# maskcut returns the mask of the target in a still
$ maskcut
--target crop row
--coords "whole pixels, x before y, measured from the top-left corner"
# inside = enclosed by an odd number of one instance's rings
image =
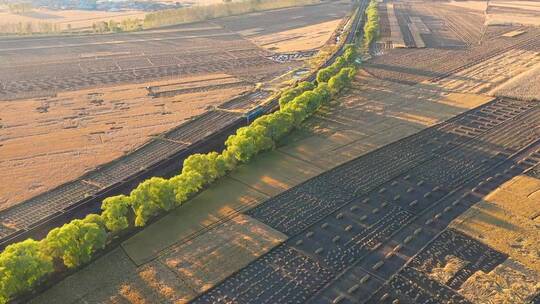
[[[506,181],[535,167],[540,160],[537,142],[499,165],[482,177],[474,179],[464,187],[451,194],[442,190],[436,190],[445,193],[444,197],[428,195],[425,203],[415,213],[419,215],[387,241],[368,253],[360,259],[349,264],[353,265],[309,299],[318,303],[393,303],[397,300],[401,303],[468,303],[451,288],[457,289],[474,272],[480,270],[488,272],[505,259],[506,256],[454,230],[445,230],[450,222],[480,199],[480,193],[488,193]],[[393,209],[384,209],[404,201],[405,205],[409,202],[421,206],[417,201],[404,197],[402,192],[399,201],[391,201],[369,197],[368,201],[360,197],[352,205],[337,211],[333,215],[344,214],[343,224],[348,226],[348,217],[371,226],[373,215],[370,208],[379,206],[379,213],[393,212]],[[459,257],[468,266],[458,272],[445,284],[435,281],[428,275],[434,267],[441,267],[445,265],[447,256]],[[400,187],[404,182],[412,184],[413,192],[423,193],[420,189],[416,190],[414,186],[419,181],[418,177],[406,175],[389,183],[373,192],[377,193],[383,188],[389,190]],[[325,229],[327,234],[334,231],[331,225]],[[425,184],[421,186],[429,189],[434,186]],[[309,229],[319,231],[318,227],[314,225]],[[407,267],[402,268],[406,263],[411,263]],[[437,171],[441,168],[431,168]],[[408,257],[414,257],[411,262]],[[328,241],[326,246],[332,243]]]
[[[129,82],[139,82],[143,80],[173,76],[211,73],[228,71],[272,65],[275,62],[263,57],[249,57],[251,58],[231,59],[223,61],[200,64],[178,64],[161,66],[139,67],[115,71],[109,71],[85,74],[81,73],[74,75],[67,76],[59,71],[55,77],[29,79],[9,82],[4,83],[0,91],[0,96],[4,96],[4,98],[17,98],[18,94],[33,91],[56,92],[54,91],[72,90],[106,84]]]
[[[414,135],[388,145],[320,175],[294,188],[284,192],[248,211],[249,215],[286,234],[293,235],[301,231],[319,220],[327,214],[354,198],[369,193],[387,181],[417,167],[421,163],[434,159],[432,167],[440,167],[441,170],[425,170],[421,165],[417,170],[424,184],[432,175],[442,181],[449,170],[464,174],[461,170],[467,170],[472,168],[461,168],[454,156],[442,156],[452,149],[474,139],[467,134],[463,135],[456,131],[465,127],[470,127],[476,137],[487,130],[472,127],[483,119],[483,113],[489,113],[490,126],[494,127],[505,121],[509,121],[531,108],[527,106],[518,107],[511,100],[497,100],[479,108],[465,113],[438,126],[424,130]],[[488,166],[499,158],[494,158],[485,162],[479,153],[469,153],[474,149],[482,146],[483,142],[477,142],[469,148],[464,146],[458,150],[460,155],[465,154],[466,159],[475,160],[474,164]],[[410,210],[414,210],[423,206],[421,196],[417,205],[404,207]],[[512,108],[511,112],[503,110],[508,106]],[[460,178],[454,176],[452,181],[458,182]],[[403,198],[409,195],[400,194]],[[492,142],[493,146],[498,142]]]

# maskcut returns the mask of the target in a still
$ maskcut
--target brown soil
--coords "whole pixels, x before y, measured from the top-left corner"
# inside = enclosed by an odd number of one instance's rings
[[[258,36],[250,39],[255,43],[269,50],[277,52],[291,52],[316,49],[324,45],[332,35],[334,31],[341,22],[341,19],[337,19],[317,24],[267,35]]]
[[[60,93],[57,97],[0,102],[0,122],[3,126],[0,141],[0,179],[4,185],[0,191],[0,210],[8,207],[77,177],[101,164],[108,162],[140,146],[152,136],[168,130],[195,115],[202,113],[209,107],[215,106],[251,88],[248,84],[226,89],[221,89],[154,99],[148,96],[145,87],[169,84],[175,88],[198,86],[207,86],[239,80],[221,73],[205,76],[185,78],[181,81],[175,80],[120,86],[98,90],[86,90],[64,93]]]

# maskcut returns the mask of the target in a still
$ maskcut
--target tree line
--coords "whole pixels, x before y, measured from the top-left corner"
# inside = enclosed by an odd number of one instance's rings
[[[371,0],[366,10],[366,21],[364,27],[364,45],[367,49],[378,36],[379,30],[379,21],[378,6],[378,2],[374,0]]]
[[[322,105],[326,104],[351,82],[356,72],[355,60],[357,56],[355,45],[347,45],[343,55],[337,58],[333,64],[318,72],[316,83],[303,82],[291,89],[282,92],[279,100],[280,108],[275,112],[259,117],[247,126],[240,128],[226,140],[224,150],[220,153],[194,154],[185,159],[181,173],[169,179],[158,177],[153,177],[140,183],[129,195],[120,195],[109,197],[103,200],[100,214],[91,214],[82,219],[77,219],[50,231],[46,237],[39,241],[30,239],[10,245],[0,254],[0,304],[6,303],[14,297],[28,291],[45,280],[54,272],[77,267],[89,262],[97,251],[105,248],[107,242],[120,234],[136,227],[143,227],[156,215],[168,211],[181,205],[215,180],[226,175],[240,164],[248,162],[261,152],[273,149],[278,141],[315,112]]]

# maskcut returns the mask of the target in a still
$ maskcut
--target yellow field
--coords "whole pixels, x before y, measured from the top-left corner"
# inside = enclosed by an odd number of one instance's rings
[[[486,16],[485,23],[486,25],[509,24],[540,25],[540,3],[537,1],[526,1],[504,0],[490,0],[489,5],[488,13]],[[486,12],[486,1],[452,1],[444,4],[462,7],[468,9],[482,12]],[[519,13],[519,9],[524,10]]]
[[[280,32],[256,37],[252,39],[255,43],[267,49],[277,52],[290,52],[317,49],[324,45],[332,35],[334,31],[340,23],[341,19],[334,20],[322,23]]]
[[[514,178],[490,193],[485,198],[452,222],[452,226],[488,245],[507,254],[513,259],[534,270],[540,272],[540,242],[540,232],[536,221],[538,214],[538,203],[540,199],[540,180],[535,178],[522,175]]]
[[[540,275],[536,272],[529,269],[522,264],[510,258],[488,273],[485,273],[480,271],[475,273],[461,286],[460,293],[473,303],[526,303],[530,300],[530,296],[536,294],[540,288]]]
[[[16,24],[20,22],[25,23],[29,22],[36,25],[40,23],[47,23],[56,24],[59,26],[59,30],[65,30],[69,28],[74,30],[78,29],[91,27],[93,23],[112,20],[119,22],[125,19],[136,18],[144,18],[146,13],[142,11],[124,11],[118,12],[96,11],[74,10],[50,10],[42,8],[39,8],[23,15],[15,14],[9,12],[5,10],[0,10],[0,26],[7,24]]]

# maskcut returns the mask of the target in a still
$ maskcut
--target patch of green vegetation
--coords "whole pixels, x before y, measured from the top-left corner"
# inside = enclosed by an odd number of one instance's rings
[[[378,2],[374,0],[371,0],[370,4],[366,10],[366,15],[367,19],[364,28],[364,45],[367,49],[378,36],[379,30],[379,21],[378,6]]]

